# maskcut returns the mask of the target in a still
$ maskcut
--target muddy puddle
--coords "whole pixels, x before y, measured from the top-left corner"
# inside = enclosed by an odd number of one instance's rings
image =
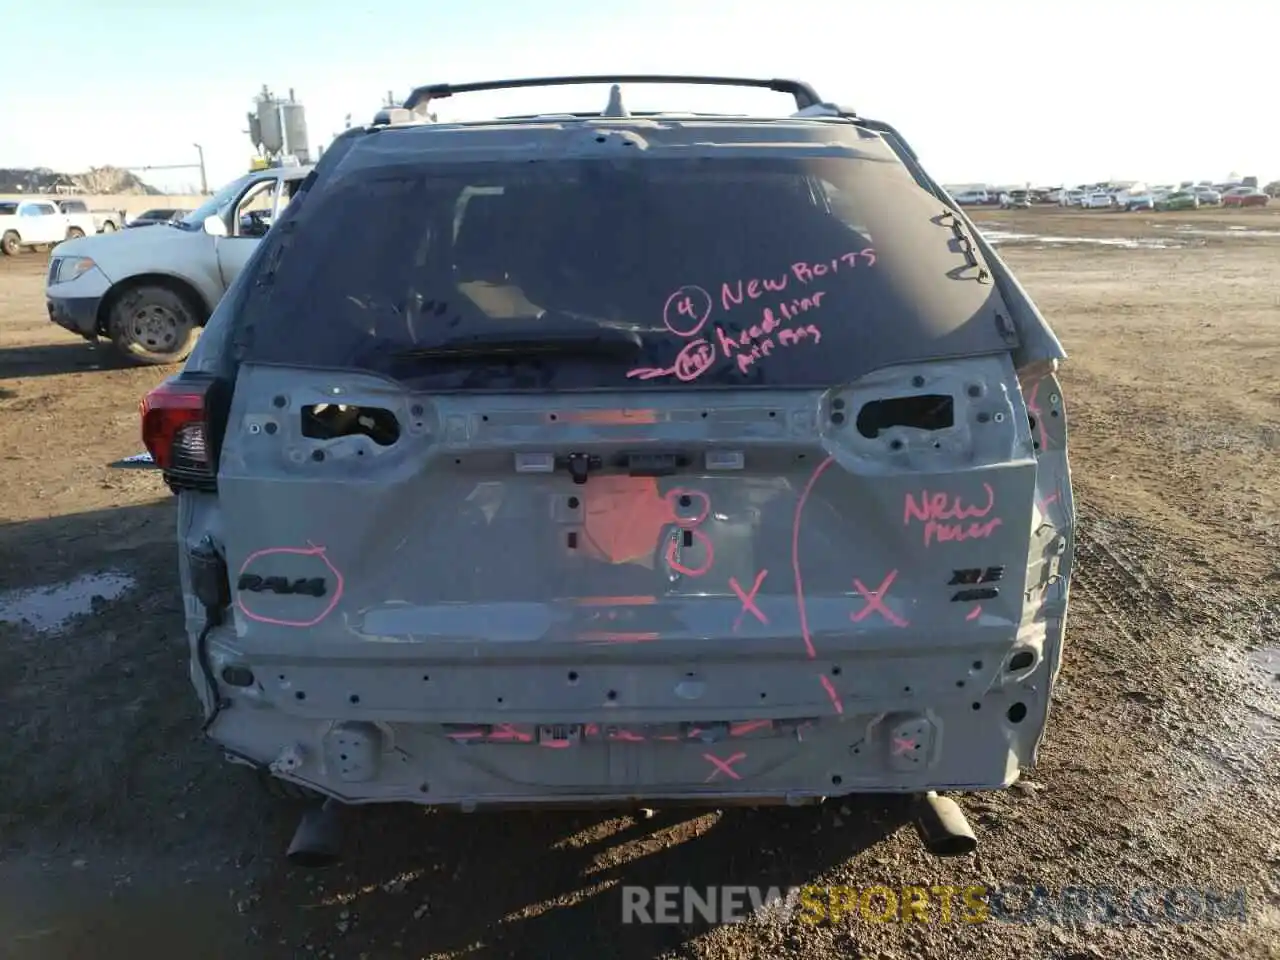
[[[110,571],[103,573],[84,575],[54,586],[20,589],[0,594],[0,621],[17,625],[25,625],[41,632],[56,632],[76,617],[94,612],[95,605],[117,599],[136,583],[134,578],[120,572]]]
[[[1072,237],[1031,234],[998,229],[982,231],[983,237],[994,246],[1016,243],[1022,244],[1057,245],[1092,245],[1128,249],[1165,249],[1176,248],[1185,245],[1174,240],[1164,239],[1101,237]]]
[[[1273,238],[1280,237],[1280,230],[1273,230],[1259,229],[1242,226],[1231,226],[1224,229],[1207,229],[1199,228],[1189,224],[1184,224],[1173,227],[1174,232],[1182,235],[1224,237],[1268,237]],[[1167,228],[1167,225],[1159,224],[1159,228]]]
[[[230,957],[248,959],[267,955],[247,944],[234,901],[224,884],[182,882],[163,888],[131,874],[127,866],[108,872],[95,869],[93,864],[80,860],[39,865],[27,862],[0,865],[0,955],[10,960],[111,960],[157,956],[180,957],[186,960],[219,960]]]

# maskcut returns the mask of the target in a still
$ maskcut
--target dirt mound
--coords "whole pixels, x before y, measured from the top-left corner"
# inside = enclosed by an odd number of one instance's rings
[[[0,168],[0,194],[24,193],[37,194],[60,193],[80,193],[104,195],[160,195],[161,191],[147,184],[130,171],[120,168],[105,166],[92,168],[88,172],[77,174],[62,173],[46,168]]]

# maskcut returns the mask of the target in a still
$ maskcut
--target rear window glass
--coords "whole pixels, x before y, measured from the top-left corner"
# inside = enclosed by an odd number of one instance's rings
[[[979,282],[980,256],[964,239],[942,205],[895,162],[862,159],[569,160],[368,167],[323,174],[304,203],[283,218],[251,265],[233,331],[239,361],[364,370],[437,390],[604,389],[658,387],[831,386],[888,363],[1007,349],[993,317],[999,302],[991,284]],[[423,357],[421,351],[487,339],[466,358]],[[553,343],[547,350],[494,354],[493,345]]]

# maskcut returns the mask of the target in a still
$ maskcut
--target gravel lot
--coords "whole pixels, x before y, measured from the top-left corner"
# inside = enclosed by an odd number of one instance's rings
[[[706,812],[659,811],[651,818],[585,813],[467,815],[410,809],[363,813],[351,823],[349,859],[328,873],[297,871],[282,859],[299,811],[266,799],[198,737],[197,705],[187,680],[174,559],[173,504],[151,473],[107,470],[105,463],[139,451],[136,400],[168,371],[120,368],[44,319],[41,253],[0,261],[0,656],[0,955],[13,958],[204,957],[850,957],[907,958],[1280,957],[1280,389],[1280,210],[1123,215],[1054,211],[982,211],[980,218],[1072,354],[1063,371],[1081,524],[1066,657],[1040,765],[1007,793],[961,798],[981,841],[974,857],[934,861],[890,805],[837,800],[818,810]],[[932,907],[929,922],[871,922],[857,915],[817,926],[775,917],[739,925],[622,926],[622,884],[1046,887],[1110,887],[1122,904],[1147,887],[1151,918],[965,923]],[[1186,891],[1245,892],[1246,920],[1206,918]],[[1172,886],[1185,895],[1166,912],[1161,893]]]

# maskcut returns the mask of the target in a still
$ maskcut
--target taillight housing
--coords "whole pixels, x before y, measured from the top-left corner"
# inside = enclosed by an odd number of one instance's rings
[[[192,490],[211,492],[216,490],[217,456],[222,425],[219,421],[218,381],[212,377],[182,374],[165,381],[149,392],[140,403],[142,440],[156,465],[162,470],[167,483],[173,491]]]

